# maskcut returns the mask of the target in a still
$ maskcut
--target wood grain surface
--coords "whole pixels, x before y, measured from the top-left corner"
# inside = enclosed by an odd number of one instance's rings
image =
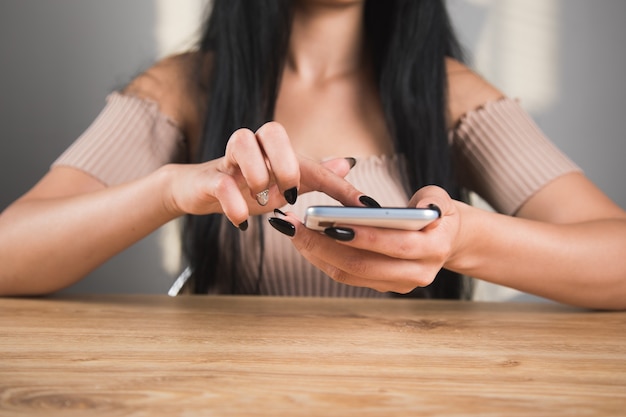
[[[165,296],[69,296],[45,298],[0,298],[0,416],[344,416],[516,416],[520,415],[581,416],[626,415],[626,312],[589,312],[551,304],[480,303],[439,301],[187,296],[172,298]]]

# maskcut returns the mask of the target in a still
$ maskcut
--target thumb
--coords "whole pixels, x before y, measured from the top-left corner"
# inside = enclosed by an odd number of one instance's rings
[[[409,202],[409,207],[427,208],[431,205],[437,206],[443,214],[447,213],[452,207],[452,200],[448,193],[441,187],[430,185],[431,186],[426,186],[418,190],[412,197]]]
[[[356,164],[356,159],[351,157],[344,158],[335,158],[324,161],[321,164],[335,174],[341,177],[345,177]]]
[[[438,210],[440,214],[440,218],[451,213],[453,210],[453,203],[451,198],[447,192],[443,188],[436,186],[425,186],[417,191],[410,200],[409,207],[428,208]],[[433,223],[433,226],[439,222]]]
[[[359,200],[364,194],[343,178],[347,175],[350,170],[354,165],[354,158],[336,158],[320,163],[305,159],[300,159],[302,193],[313,191],[319,191],[324,193],[346,206],[360,206],[364,204]]]

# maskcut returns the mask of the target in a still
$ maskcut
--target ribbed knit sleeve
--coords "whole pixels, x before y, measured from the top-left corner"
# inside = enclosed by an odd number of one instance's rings
[[[462,185],[475,192],[483,198],[497,211],[507,214],[514,214],[527,199],[551,181],[564,174],[579,171],[581,169],[550,142],[516,100],[507,98],[491,103],[464,116],[456,128],[451,133],[452,148],[456,159],[456,165]]]
[[[167,163],[184,161],[187,156],[186,145],[181,132],[174,122],[160,112],[156,103],[132,96],[123,95],[117,92],[108,95],[106,105],[99,115],[85,132],[54,162],[52,166],[68,166],[82,170],[109,186],[131,181],[146,175]]]

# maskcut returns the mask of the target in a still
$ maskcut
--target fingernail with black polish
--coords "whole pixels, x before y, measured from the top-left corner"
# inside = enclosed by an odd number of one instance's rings
[[[279,209],[278,208],[274,209],[274,215],[286,216],[286,213],[285,213]]]
[[[355,158],[351,157],[347,157],[345,158],[349,163],[350,165],[350,169],[354,168],[355,164],[356,166],[357,160]]]
[[[349,241],[353,240],[355,235],[353,230],[348,228],[331,227],[325,229],[324,232],[326,235],[336,240],[343,241]]]
[[[296,230],[294,225],[280,218],[273,217],[268,220],[272,227],[273,227],[280,232],[290,237],[294,237]]]
[[[371,208],[381,208],[380,204],[370,197],[365,195],[364,195],[360,197],[359,196],[359,201],[365,206]]]
[[[284,197],[287,202],[292,205],[296,202],[298,194],[296,193],[298,192],[297,187],[292,187],[294,188],[289,189],[284,192]]]
[[[429,209],[434,210],[438,212],[438,217],[441,217],[442,215],[441,209],[436,205],[431,203],[428,206]]]
[[[239,224],[238,228],[242,231],[246,231],[248,228],[248,222],[246,219],[245,221]]]

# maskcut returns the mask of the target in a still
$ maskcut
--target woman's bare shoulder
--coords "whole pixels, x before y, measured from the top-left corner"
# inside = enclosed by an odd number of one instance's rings
[[[498,100],[504,97],[504,94],[495,87],[465,65],[458,61],[451,58],[446,59],[446,65],[448,80],[448,107],[449,127],[455,126],[463,115],[484,105],[488,102]]]
[[[123,94],[131,95],[157,103],[161,112],[170,118],[185,131],[195,130],[198,119],[198,105],[201,101],[198,85],[199,81],[198,70],[198,62],[199,58],[197,52],[189,52],[164,58],[136,77],[122,90]]]

